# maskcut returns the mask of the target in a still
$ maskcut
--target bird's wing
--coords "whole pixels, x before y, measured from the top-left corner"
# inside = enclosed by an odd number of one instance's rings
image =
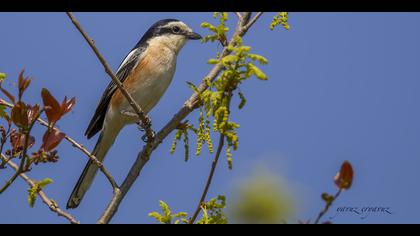
[[[110,101],[112,96],[118,87],[113,80],[108,85],[103,94],[93,116],[85,133],[85,134],[89,140],[92,137],[102,129],[103,124],[108,107]],[[124,60],[120,65],[115,76],[123,83],[130,73],[136,66],[142,58],[145,47],[139,47],[134,49],[128,54]]]

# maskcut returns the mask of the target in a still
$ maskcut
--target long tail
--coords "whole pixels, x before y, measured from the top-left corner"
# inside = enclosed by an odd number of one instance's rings
[[[90,187],[99,169],[97,165],[91,160],[89,160],[86,165],[77,183],[74,188],[70,197],[67,203],[67,209],[77,208],[82,200],[85,194]],[[99,138],[92,153],[99,161],[103,162],[108,151],[114,142],[115,139],[119,132],[119,129],[112,132],[110,130],[104,129],[101,133]]]

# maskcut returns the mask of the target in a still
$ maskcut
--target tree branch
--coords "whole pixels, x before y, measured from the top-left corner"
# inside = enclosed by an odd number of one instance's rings
[[[121,194],[115,194],[105,210],[99,219],[97,223],[104,224],[109,223],[110,221],[118,210],[120,204],[136,180],[144,166],[149,160],[151,154],[170,133],[177,128],[180,123],[194,110],[196,109],[199,102],[199,94],[205,91],[208,87],[205,78],[198,87],[196,92],[184,103],[184,105],[164,127],[156,135],[152,142],[148,142],[139,153],[136,160],[132,166],[121,187]],[[235,31],[227,46],[224,47],[221,54],[221,57],[225,57],[231,53],[228,49],[229,46],[234,46],[236,36],[243,37],[255,22],[248,22],[251,15],[250,11],[243,14],[243,19],[238,21]],[[205,77],[211,81],[215,80],[224,67],[220,63],[215,65]]]
[[[103,66],[106,72],[111,78],[123,95],[127,100],[141,121],[141,126],[145,131],[147,138],[147,142],[152,142],[154,138],[154,133],[151,127],[151,120],[144,112],[141,108],[129,93],[123,84],[114,74],[112,70],[108,64],[95,45],[93,41],[84,30],[80,24],[71,12],[66,13],[72,22],[84,38],[94,52],[97,57]]]
[[[222,151],[224,146],[224,144],[225,136],[221,134],[219,140],[218,149],[214,159],[212,163],[211,169],[203,192],[197,206],[195,211],[192,217],[189,221],[189,224],[193,224],[198,216],[202,208],[201,207],[203,203],[204,203],[213,178],[216,167]]]
[[[51,200],[42,190],[37,193],[44,203],[48,206],[50,210],[56,213],[60,216],[65,218],[72,224],[79,224],[81,223],[77,220],[70,214],[62,210],[55,201]],[[19,176],[32,188],[36,186],[35,185],[34,181],[29,178],[28,176],[23,173],[22,172]],[[17,173],[19,169],[19,166],[12,161],[10,159],[6,164],[13,168]],[[7,159],[1,152],[1,159]]]

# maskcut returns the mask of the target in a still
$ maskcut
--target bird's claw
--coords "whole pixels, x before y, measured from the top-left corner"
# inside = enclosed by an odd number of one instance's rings
[[[146,130],[142,127],[142,122],[141,121],[138,121],[137,123],[136,121],[137,127],[141,132],[143,132]]]
[[[142,139],[142,141],[147,143],[148,142],[152,139],[154,139],[155,135],[155,133],[153,130],[151,131],[152,133],[151,137],[148,137],[147,133],[143,135],[141,139]],[[149,123],[145,125],[142,125],[142,122],[140,121],[136,123],[138,125],[138,129],[142,132],[145,132],[145,128],[142,127],[146,127],[144,126],[149,127],[152,125]]]
[[[149,141],[154,139],[156,134],[154,133],[156,132],[152,131],[152,134],[150,139],[147,134],[144,134],[141,139],[142,139],[143,142],[148,143]]]

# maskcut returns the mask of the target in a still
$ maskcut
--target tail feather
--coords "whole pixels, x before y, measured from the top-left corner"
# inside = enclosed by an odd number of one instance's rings
[[[92,160],[89,160],[86,165],[82,173],[77,182],[67,203],[67,209],[73,209],[78,207],[85,194],[92,183],[96,175],[98,169],[96,165]]]
[[[97,165],[91,160],[89,160],[86,165],[73,190],[67,203],[67,209],[77,208],[82,200],[85,194],[90,187],[99,169]],[[116,129],[111,130],[107,129],[102,131],[98,140],[92,153],[99,161],[103,162],[108,151],[112,145],[120,129]]]

